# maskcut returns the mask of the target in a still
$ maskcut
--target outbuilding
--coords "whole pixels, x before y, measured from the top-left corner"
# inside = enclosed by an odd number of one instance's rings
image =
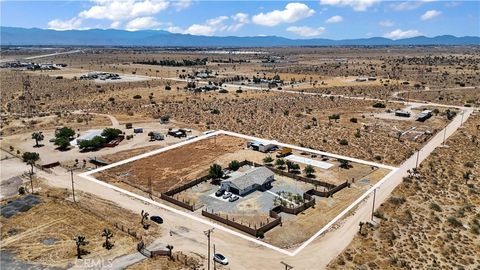
[[[231,177],[221,182],[221,188],[225,190],[241,196],[246,195],[261,188],[269,188],[274,180],[274,173],[266,167],[254,167],[244,172],[232,172]]]
[[[417,120],[418,121],[423,122],[430,118],[432,115],[432,111],[430,110],[423,110],[419,115],[418,113]]]
[[[249,141],[247,144],[247,148],[251,148],[254,150],[259,151],[265,153],[271,150],[276,147],[276,144],[274,142],[262,141]]]

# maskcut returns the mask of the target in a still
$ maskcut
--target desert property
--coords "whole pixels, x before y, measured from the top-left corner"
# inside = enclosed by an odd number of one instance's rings
[[[174,145],[166,151],[156,150],[94,171],[86,175],[92,175],[99,180],[110,183],[153,199],[157,198],[189,211],[194,215],[202,216],[257,238],[263,239],[267,243],[283,248],[288,248],[297,246],[311,237],[333,219],[338,216],[360,196],[388,174],[394,167],[363,161],[354,161],[347,157],[336,157],[330,154],[233,133],[220,131],[205,136],[199,140]],[[301,229],[304,233],[298,234]]]
[[[480,65],[477,1],[314,1],[183,1],[155,0],[61,1],[52,2],[0,1],[2,20],[0,27],[0,266],[6,269],[150,269],[247,270],[279,269],[295,270],[340,269],[472,269],[480,268]]]

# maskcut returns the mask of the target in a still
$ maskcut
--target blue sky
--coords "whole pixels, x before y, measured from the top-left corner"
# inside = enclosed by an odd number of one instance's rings
[[[380,36],[396,39],[421,35],[432,36],[447,34],[459,36],[471,35],[480,36],[480,1],[438,1],[432,0],[410,1],[352,0],[282,1],[250,1],[154,0],[104,0],[82,1],[13,1],[1,0],[1,25],[6,26],[47,28],[61,30],[99,28],[110,28],[131,30],[150,29],[162,29],[172,32],[201,35],[230,36],[276,35],[292,38],[327,38],[338,39]]]

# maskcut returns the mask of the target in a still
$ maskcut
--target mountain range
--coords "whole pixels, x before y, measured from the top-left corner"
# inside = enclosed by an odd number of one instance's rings
[[[258,47],[281,46],[397,46],[420,45],[480,45],[480,37],[474,36],[457,37],[450,35],[446,35],[431,37],[420,36],[396,40],[380,37],[376,37],[357,39],[349,39],[337,40],[316,38],[308,39],[292,39],[275,36],[256,36],[248,37],[226,36],[202,36],[173,33],[161,30],[149,30],[131,31],[111,29],[99,29],[59,31],[47,29],[8,27],[0,27],[0,45],[4,46],[11,45],[26,46],[30,45],[35,46],[127,46],[190,47]]]

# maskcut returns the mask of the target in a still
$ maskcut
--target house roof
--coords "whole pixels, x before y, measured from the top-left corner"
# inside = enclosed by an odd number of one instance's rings
[[[238,189],[242,190],[251,186],[255,184],[261,185],[265,183],[268,178],[275,174],[270,170],[265,167],[255,167],[241,173],[240,172],[236,172],[232,174],[231,178],[223,181],[224,182],[229,182],[236,186]]]

